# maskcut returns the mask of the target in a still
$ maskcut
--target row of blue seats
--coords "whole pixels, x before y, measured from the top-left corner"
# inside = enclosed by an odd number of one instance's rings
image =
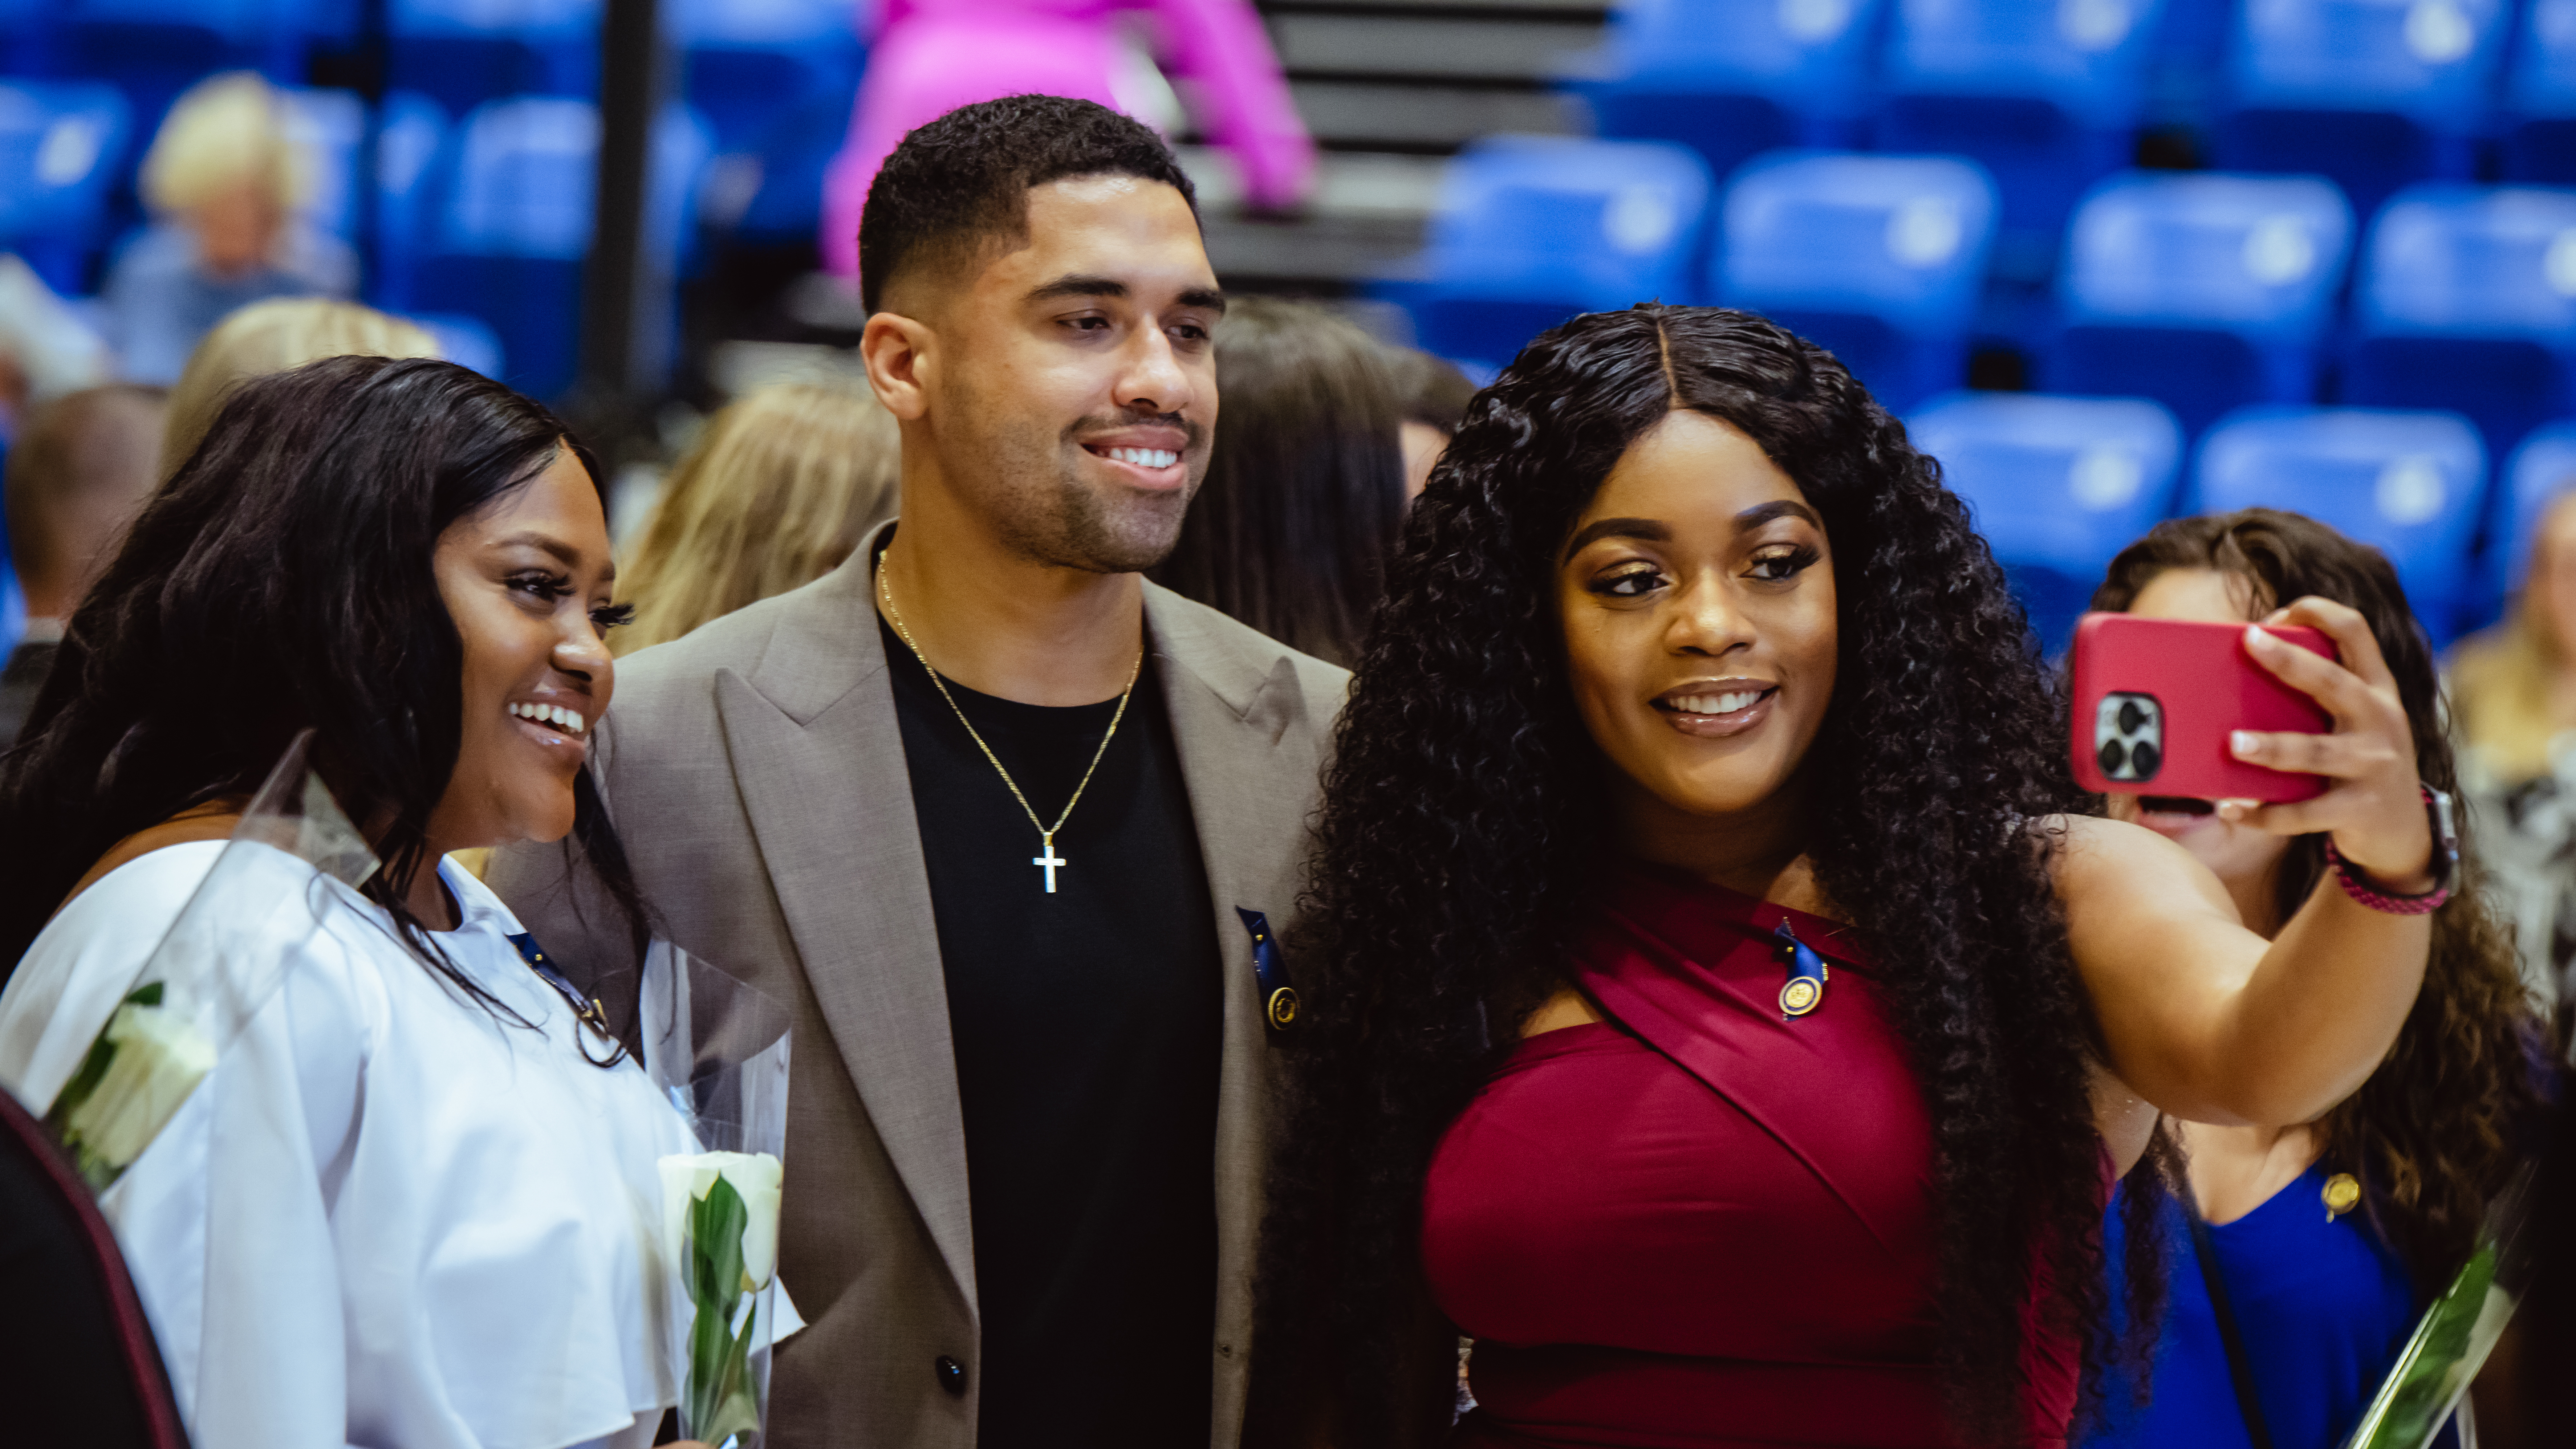
[[[68,160],[95,150],[109,167],[104,204],[85,237],[55,226],[48,240],[92,249],[140,217],[131,187],[143,146],[180,90],[212,73],[237,67],[261,70],[283,88],[301,81],[308,47],[346,41],[357,7],[345,0],[0,0],[0,74],[26,81],[25,94],[0,100],[1,124],[16,134],[57,125],[47,107],[62,111],[60,135],[99,138],[45,152],[52,164],[30,173],[0,160],[0,199],[31,186],[61,199]],[[822,172],[845,129],[864,59],[850,0],[677,0],[660,8],[680,58],[680,98],[708,124],[720,153],[732,157],[736,199],[726,220],[754,239],[803,240],[818,221]],[[530,95],[591,99],[597,95],[600,0],[386,0],[388,90],[430,98],[458,116],[487,101]],[[351,95],[306,91],[298,102],[316,142],[336,156],[352,155],[373,121]],[[80,89],[81,83],[104,83],[116,92]]]
[[[174,68],[196,75],[233,66],[262,69],[283,85],[297,80],[309,53],[349,48],[367,39],[364,0],[0,0],[0,54],[15,75],[109,77]],[[595,95],[603,0],[383,0],[382,23],[394,88],[418,90],[459,106],[509,93]],[[672,43],[687,51],[736,52],[774,57],[777,63],[742,67],[770,86],[795,78],[787,67],[843,69],[854,61],[858,43],[854,0],[675,0],[659,10]]]
[[[2576,0],[1856,0],[1626,0],[1614,15],[1608,43],[1569,85],[1588,102],[1605,137],[1670,140],[1699,150],[1720,176],[1761,151],[1789,146],[1973,155],[2004,183],[2006,232],[2051,231],[2086,185],[2129,163],[2141,125],[2187,122],[2203,130],[2214,164],[2228,170],[2319,173],[2336,179],[2364,215],[2408,181],[2472,176],[2481,139],[2499,143],[2496,161],[2506,179],[2576,182]],[[2168,102],[2177,77],[2194,102],[2179,116]]]
[[[368,300],[394,313],[464,313],[482,319],[498,337],[506,365],[503,380],[538,397],[556,397],[571,383],[576,367],[584,258],[592,240],[600,120],[591,101],[536,95],[485,102],[450,126],[440,105],[423,95],[389,95],[377,153],[376,244]],[[712,128],[692,110],[674,105],[661,115],[652,139],[643,235],[648,273],[670,280],[697,271],[700,230],[695,224],[715,156]],[[658,317],[666,356],[677,327],[675,302]]]
[[[2021,338],[2044,391],[2157,398],[2193,433],[2240,404],[2320,402],[2452,409],[2469,415],[2499,454],[2544,420],[2576,413],[2576,190],[2427,182],[2402,192],[2362,232],[2342,194],[2320,178],[2130,171],[2095,185],[2076,210],[2056,272],[2053,312]],[[1740,167],[1719,196],[1700,157],[1668,144],[1501,136],[1468,148],[1449,169],[1425,254],[1377,290],[1410,309],[1422,346],[1488,367],[1508,359],[1529,336],[1574,314],[1650,299],[1717,302],[1765,313],[1832,350],[1893,409],[1963,385],[2002,202],[1991,176],[1961,158],[1780,151]]]
[[[2554,498],[2576,487],[2576,421],[2556,421],[2532,433],[2489,481],[2489,453],[2468,420],[2449,412],[2260,406],[2231,413],[2190,448],[2173,414],[2150,400],[1956,392],[1930,401],[1907,419],[1914,443],[1942,463],[1947,484],[1962,495],[2052,653],[2067,646],[2076,619],[2115,553],[2163,518],[2265,505],[2308,514],[2384,551],[2395,565],[2417,614],[2438,646],[2497,617],[2509,587],[2517,587],[2542,515]]]
[[[499,341],[508,381],[540,396],[556,396],[573,376],[582,262],[590,244],[600,122],[593,102],[565,97],[519,97],[483,103],[452,123],[437,101],[405,92],[388,97],[375,135],[373,260],[367,287],[369,301],[396,312],[460,314],[480,319]],[[0,83],[0,248],[17,250],[65,292],[75,290],[82,257],[103,217],[113,155],[129,129],[114,88]],[[693,266],[701,202],[718,170],[712,125],[688,107],[667,110],[655,132],[646,241],[658,251],[647,260],[664,276],[685,275]],[[289,92],[320,160],[311,221],[357,241],[358,159],[370,136],[363,105],[348,92]]]

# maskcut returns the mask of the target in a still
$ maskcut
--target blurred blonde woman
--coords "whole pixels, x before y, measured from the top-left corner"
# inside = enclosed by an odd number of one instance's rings
[[[611,648],[620,655],[682,636],[712,619],[819,578],[849,557],[866,531],[896,513],[900,438],[895,421],[863,386],[801,382],[765,385],[719,411],[670,474],[640,546],[620,576],[620,600],[637,606],[633,623],[612,638]]]
[[[359,355],[399,358],[438,358],[438,345],[427,331],[407,321],[356,304],[317,298],[272,300],[247,306],[229,315],[200,341],[169,397],[161,460],[161,476],[173,475],[207,433],[227,396],[240,382],[330,356]]]
[[[299,135],[287,97],[250,72],[212,76],[179,96],[142,163],[139,189],[156,222],[124,246],[103,289],[107,329],[128,380],[166,386],[175,382],[196,342],[225,315],[249,303],[280,296],[346,296],[355,289],[357,262],[348,245],[314,227],[301,214],[313,195],[315,159]]]
[[[2551,772],[2553,740],[2576,727],[2576,607],[2576,491],[2561,495],[2544,514],[2533,538],[2525,585],[2508,621],[2461,644],[2452,664],[2455,725],[2481,771],[2508,787]]]
[[[2576,490],[2558,496],[2534,530],[2524,587],[2505,622],[2460,644],[2453,655],[2449,682],[2454,730],[2461,744],[2462,778],[2490,860],[2493,896],[2512,922],[2526,980],[2547,1002],[2576,1005],[2569,974],[2576,965],[2576,803]],[[2562,1037],[2574,1021],[2561,1012]]]

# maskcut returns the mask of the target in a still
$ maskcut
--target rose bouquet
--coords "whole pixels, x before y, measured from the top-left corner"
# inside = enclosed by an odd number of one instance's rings
[[[665,1250],[681,1311],[675,1315],[673,1356],[680,1368],[679,1416],[682,1434],[722,1449],[758,1449],[764,1441],[770,1350],[784,1302],[775,1282],[789,1053],[789,1016],[775,1000],[658,940],[648,951],[644,978],[643,1053],[647,1070],[689,1122],[700,1152],[660,1158]]]
[[[29,1100],[51,1100],[43,1119],[93,1190],[104,1193],[142,1155],[214,1066],[221,1051],[275,993],[296,946],[319,927],[332,880],[354,888],[376,870],[376,858],[308,764],[309,732],[295,740],[253,799],[215,864],[74,1061],[31,1061],[22,1086]]]

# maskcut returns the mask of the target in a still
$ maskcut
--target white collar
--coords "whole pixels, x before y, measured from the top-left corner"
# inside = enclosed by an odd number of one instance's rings
[[[442,857],[438,863],[439,874],[459,907],[459,919],[455,931],[463,932],[485,924],[493,925],[502,936],[521,934],[524,928],[497,895],[452,858]]]

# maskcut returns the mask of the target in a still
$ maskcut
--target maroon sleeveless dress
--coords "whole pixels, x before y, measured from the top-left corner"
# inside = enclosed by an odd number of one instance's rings
[[[1957,1449],[1945,1425],[1935,1361],[1933,1154],[1927,1110],[1868,956],[1839,924],[1678,876],[1631,866],[1603,887],[1574,936],[1572,972],[1614,1019],[1524,1038],[1440,1141],[1426,1181],[1422,1252],[1434,1297],[1474,1344],[1469,1383],[1478,1405],[1458,1426],[1451,1449],[1752,1449],[1756,1446]],[[2074,1344],[2041,1344],[2023,1370],[2034,1438],[2061,1445],[2074,1403],[2079,1360]],[[1821,1003],[1795,1020],[1781,1011],[1787,970],[1773,932],[1783,921],[1828,964]]]

